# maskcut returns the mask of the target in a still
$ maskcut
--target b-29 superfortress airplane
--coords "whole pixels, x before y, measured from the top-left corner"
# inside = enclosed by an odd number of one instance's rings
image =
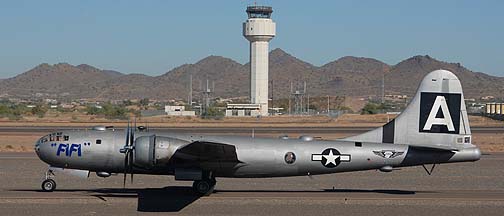
[[[46,135],[36,142],[35,149],[40,159],[49,164],[49,169],[42,184],[43,191],[53,191],[56,187],[53,171],[60,169],[87,173],[94,172],[102,178],[118,173],[124,173],[124,184],[126,180],[126,174],[137,174],[174,175],[176,180],[194,181],[193,189],[204,196],[212,193],[217,177],[244,178],[279,177],[315,175],[377,169],[388,172],[400,167],[421,166],[430,174],[425,165],[447,163],[477,161],[481,156],[480,149],[471,144],[471,133],[460,80],[452,73],[445,70],[436,70],[425,76],[411,102],[401,114],[383,126],[360,135],[330,141],[309,139],[282,139],[164,133],[156,133],[141,131],[129,126],[125,131],[102,128],[98,130],[74,131],[60,131]]]

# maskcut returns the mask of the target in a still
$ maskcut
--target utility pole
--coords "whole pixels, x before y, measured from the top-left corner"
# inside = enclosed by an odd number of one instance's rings
[[[307,109],[306,107],[307,113],[309,115],[310,115],[310,111],[309,107],[310,101],[310,97],[311,96],[307,95],[307,107],[306,105]]]
[[[327,111],[328,115],[330,111],[330,97],[331,96],[327,95]]]
[[[384,80],[385,78],[385,74],[383,71],[382,78],[382,83],[381,87],[382,87],[381,91],[382,89],[381,94],[381,103],[384,104],[385,100],[384,102],[384,98],[385,90],[384,92],[385,84]]]
[[[189,87],[188,102],[189,105],[192,109],[192,99],[193,101],[192,96],[193,92],[192,83],[192,75],[193,74],[189,75]]]
[[[304,109],[302,103],[303,103],[303,99],[305,98],[303,98],[306,93],[306,81],[304,81],[303,92],[302,96],[303,96],[301,99],[301,110],[303,110]],[[306,112],[308,111],[307,109]]]
[[[290,116],[291,114],[291,98],[293,89],[292,84],[292,80],[290,83],[289,101],[288,102],[289,110],[288,112]]]
[[[208,109],[210,105],[210,99],[211,95],[213,92],[209,85],[209,81],[207,78],[206,83],[206,87],[204,91],[202,92],[203,94],[203,102],[205,107],[204,108],[203,110],[206,114],[208,111]],[[213,84],[213,81],[212,82]]]

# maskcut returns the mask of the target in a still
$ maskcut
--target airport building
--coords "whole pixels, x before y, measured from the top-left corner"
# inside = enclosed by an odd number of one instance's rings
[[[485,114],[490,115],[503,115],[504,113],[504,103],[497,103],[493,102],[495,103],[486,103],[485,106]]]
[[[165,113],[170,116],[195,116],[195,111],[187,111],[185,110],[185,106],[165,106]]]
[[[487,103],[485,104],[484,115],[490,118],[497,120],[504,120],[504,103],[499,103],[493,102],[491,103]]]
[[[227,107],[225,115],[227,117],[235,117],[254,116],[260,116],[260,110],[261,108],[259,104],[227,104]]]

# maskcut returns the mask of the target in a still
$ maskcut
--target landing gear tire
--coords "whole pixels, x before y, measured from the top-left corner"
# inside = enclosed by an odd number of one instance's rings
[[[47,192],[51,192],[55,190],[56,188],[56,182],[54,180],[50,179],[47,179],[43,181],[41,187],[43,191]]]
[[[204,196],[208,196],[213,192],[216,182],[211,180],[196,180],[195,182],[194,180],[193,187],[194,191],[199,194]]]

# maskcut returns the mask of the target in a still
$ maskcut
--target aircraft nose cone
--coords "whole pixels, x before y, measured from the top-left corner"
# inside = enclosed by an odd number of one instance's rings
[[[51,153],[51,144],[47,142],[44,142],[41,137],[35,144],[34,150],[40,160],[44,161],[45,163],[50,164],[51,160],[50,151]]]
[[[50,150],[50,148],[51,146],[49,142],[47,142],[47,138],[43,137],[42,137],[36,141],[34,147],[35,152],[39,158],[40,159],[44,161],[48,157],[48,153]]]

